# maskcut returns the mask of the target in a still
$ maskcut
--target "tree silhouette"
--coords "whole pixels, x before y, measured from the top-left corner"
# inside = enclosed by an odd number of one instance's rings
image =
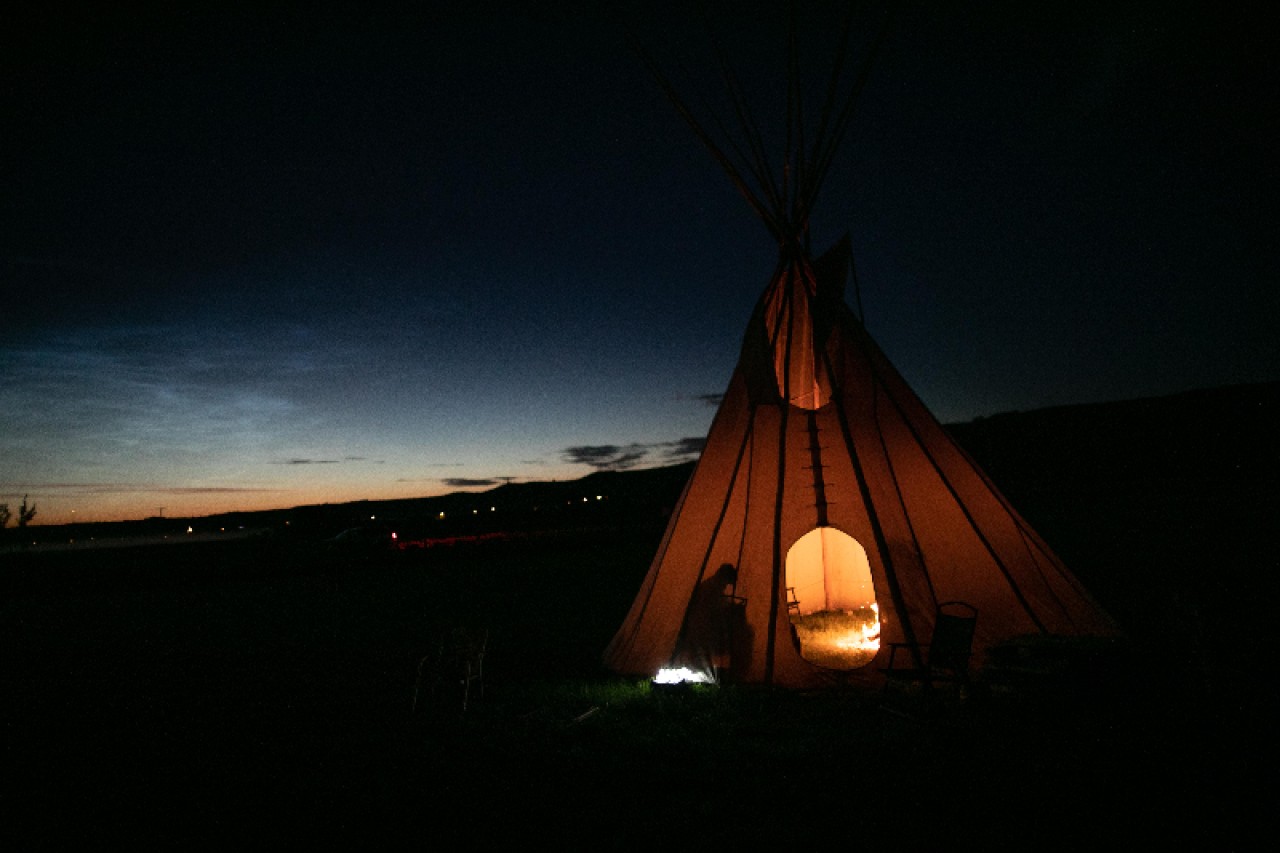
[[[28,496],[24,495],[22,504],[19,509],[17,523],[18,528],[25,528],[36,514],[37,508],[35,504],[31,504],[28,509]]]
[[[26,527],[35,516],[37,512],[37,504],[28,505],[28,496],[24,495],[22,503],[18,510],[17,519],[17,526],[21,528]],[[4,529],[13,515],[8,503],[0,503],[0,530]]]

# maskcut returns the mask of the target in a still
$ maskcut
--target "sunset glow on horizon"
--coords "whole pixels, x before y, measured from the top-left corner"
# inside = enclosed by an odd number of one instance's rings
[[[463,5],[386,15],[354,7],[330,14],[102,8],[91,19],[52,7],[27,9],[0,99],[12,148],[0,223],[0,504],[36,503],[35,525],[173,517],[424,496],[694,460],[734,367],[748,319],[777,262],[777,247],[628,47],[628,32],[649,45],[691,100],[719,91],[721,70],[698,19],[646,4],[576,8],[513,7],[506,16]],[[858,281],[844,296],[915,391],[944,424],[1010,411],[1132,398],[1277,378],[1273,197],[1264,181],[1272,156],[1255,121],[1268,110],[1226,22],[1210,28],[1191,11],[1141,20],[1118,9],[926,7],[904,8],[880,51],[811,219],[814,252],[850,234]],[[726,23],[725,42],[768,148],[785,113],[787,20],[763,14]],[[818,73],[835,37],[821,4],[802,4],[803,71]],[[826,88],[800,86],[815,115]],[[850,54],[861,57],[871,36],[858,29]]]

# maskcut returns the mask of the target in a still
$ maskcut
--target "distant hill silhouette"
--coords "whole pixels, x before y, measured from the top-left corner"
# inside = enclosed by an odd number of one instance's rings
[[[1172,481],[1184,486],[1191,481],[1216,481],[1239,472],[1276,471],[1278,459],[1276,436],[1280,434],[1280,383],[1264,383],[1192,391],[1173,395],[1105,403],[1074,405],[994,415],[947,427],[1003,490],[1021,492],[1088,488],[1100,473],[1111,483]]]
[[[662,527],[691,471],[692,462],[650,469],[596,472],[575,480],[509,483],[484,491],[461,491],[439,496],[299,506],[285,509],[226,513],[200,517],[155,517],[134,521],[68,524],[28,527],[26,541],[43,543],[145,537],[183,537],[190,526],[196,533],[256,531],[305,539],[323,539],[348,528],[375,525],[393,528],[402,537],[457,537],[496,531],[521,532],[599,527]]]
[[[1170,523],[1185,524],[1196,515],[1249,517],[1274,503],[1275,485],[1280,482],[1280,458],[1275,437],[1280,434],[1280,381],[1200,390],[1160,397],[1004,413],[946,426],[1012,501],[1053,544],[1080,523],[1111,526],[1129,519],[1174,511]],[[458,492],[434,497],[313,505],[266,511],[228,513],[198,518],[153,518],[132,522],[39,526],[28,528],[29,540],[41,542],[182,534],[190,526],[199,531],[259,529],[302,538],[326,538],[345,528],[370,524],[371,517],[409,537],[463,536],[499,530],[512,532],[597,527],[662,528],[692,470],[693,462],[673,466],[593,473],[576,480],[511,483],[480,492]]]

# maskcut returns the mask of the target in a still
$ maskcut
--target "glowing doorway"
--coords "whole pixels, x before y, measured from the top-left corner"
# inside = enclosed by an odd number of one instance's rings
[[[866,551],[855,539],[834,527],[817,527],[795,542],[786,555],[786,580],[790,621],[802,658],[826,668],[849,670],[863,666],[870,662],[880,647],[880,626],[878,609]]]

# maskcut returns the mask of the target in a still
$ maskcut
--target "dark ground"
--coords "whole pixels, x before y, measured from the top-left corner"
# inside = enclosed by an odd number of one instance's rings
[[[568,531],[415,552],[345,552],[296,535],[201,544],[0,554],[0,842],[5,849],[162,848],[428,846],[444,843],[626,848],[774,842],[1054,849],[1083,843],[1104,848],[1251,849],[1268,820],[1274,769],[1265,733],[1272,723],[1269,679],[1261,666],[1272,630],[1266,578],[1275,572],[1275,393],[1263,388],[1261,408],[1174,428],[1160,418],[1141,435],[1107,434],[1115,410],[980,421],[962,440],[1128,632],[1128,644],[1107,664],[1026,685],[925,702],[915,694],[787,693],[756,689],[661,694],[601,671],[598,656],[626,612],[662,531],[657,514],[629,513]],[[484,694],[463,715],[454,701],[413,707],[417,665],[454,623],[490,629]],[[1092,453],[1080,429],[1107,436],[1108,454]]]

